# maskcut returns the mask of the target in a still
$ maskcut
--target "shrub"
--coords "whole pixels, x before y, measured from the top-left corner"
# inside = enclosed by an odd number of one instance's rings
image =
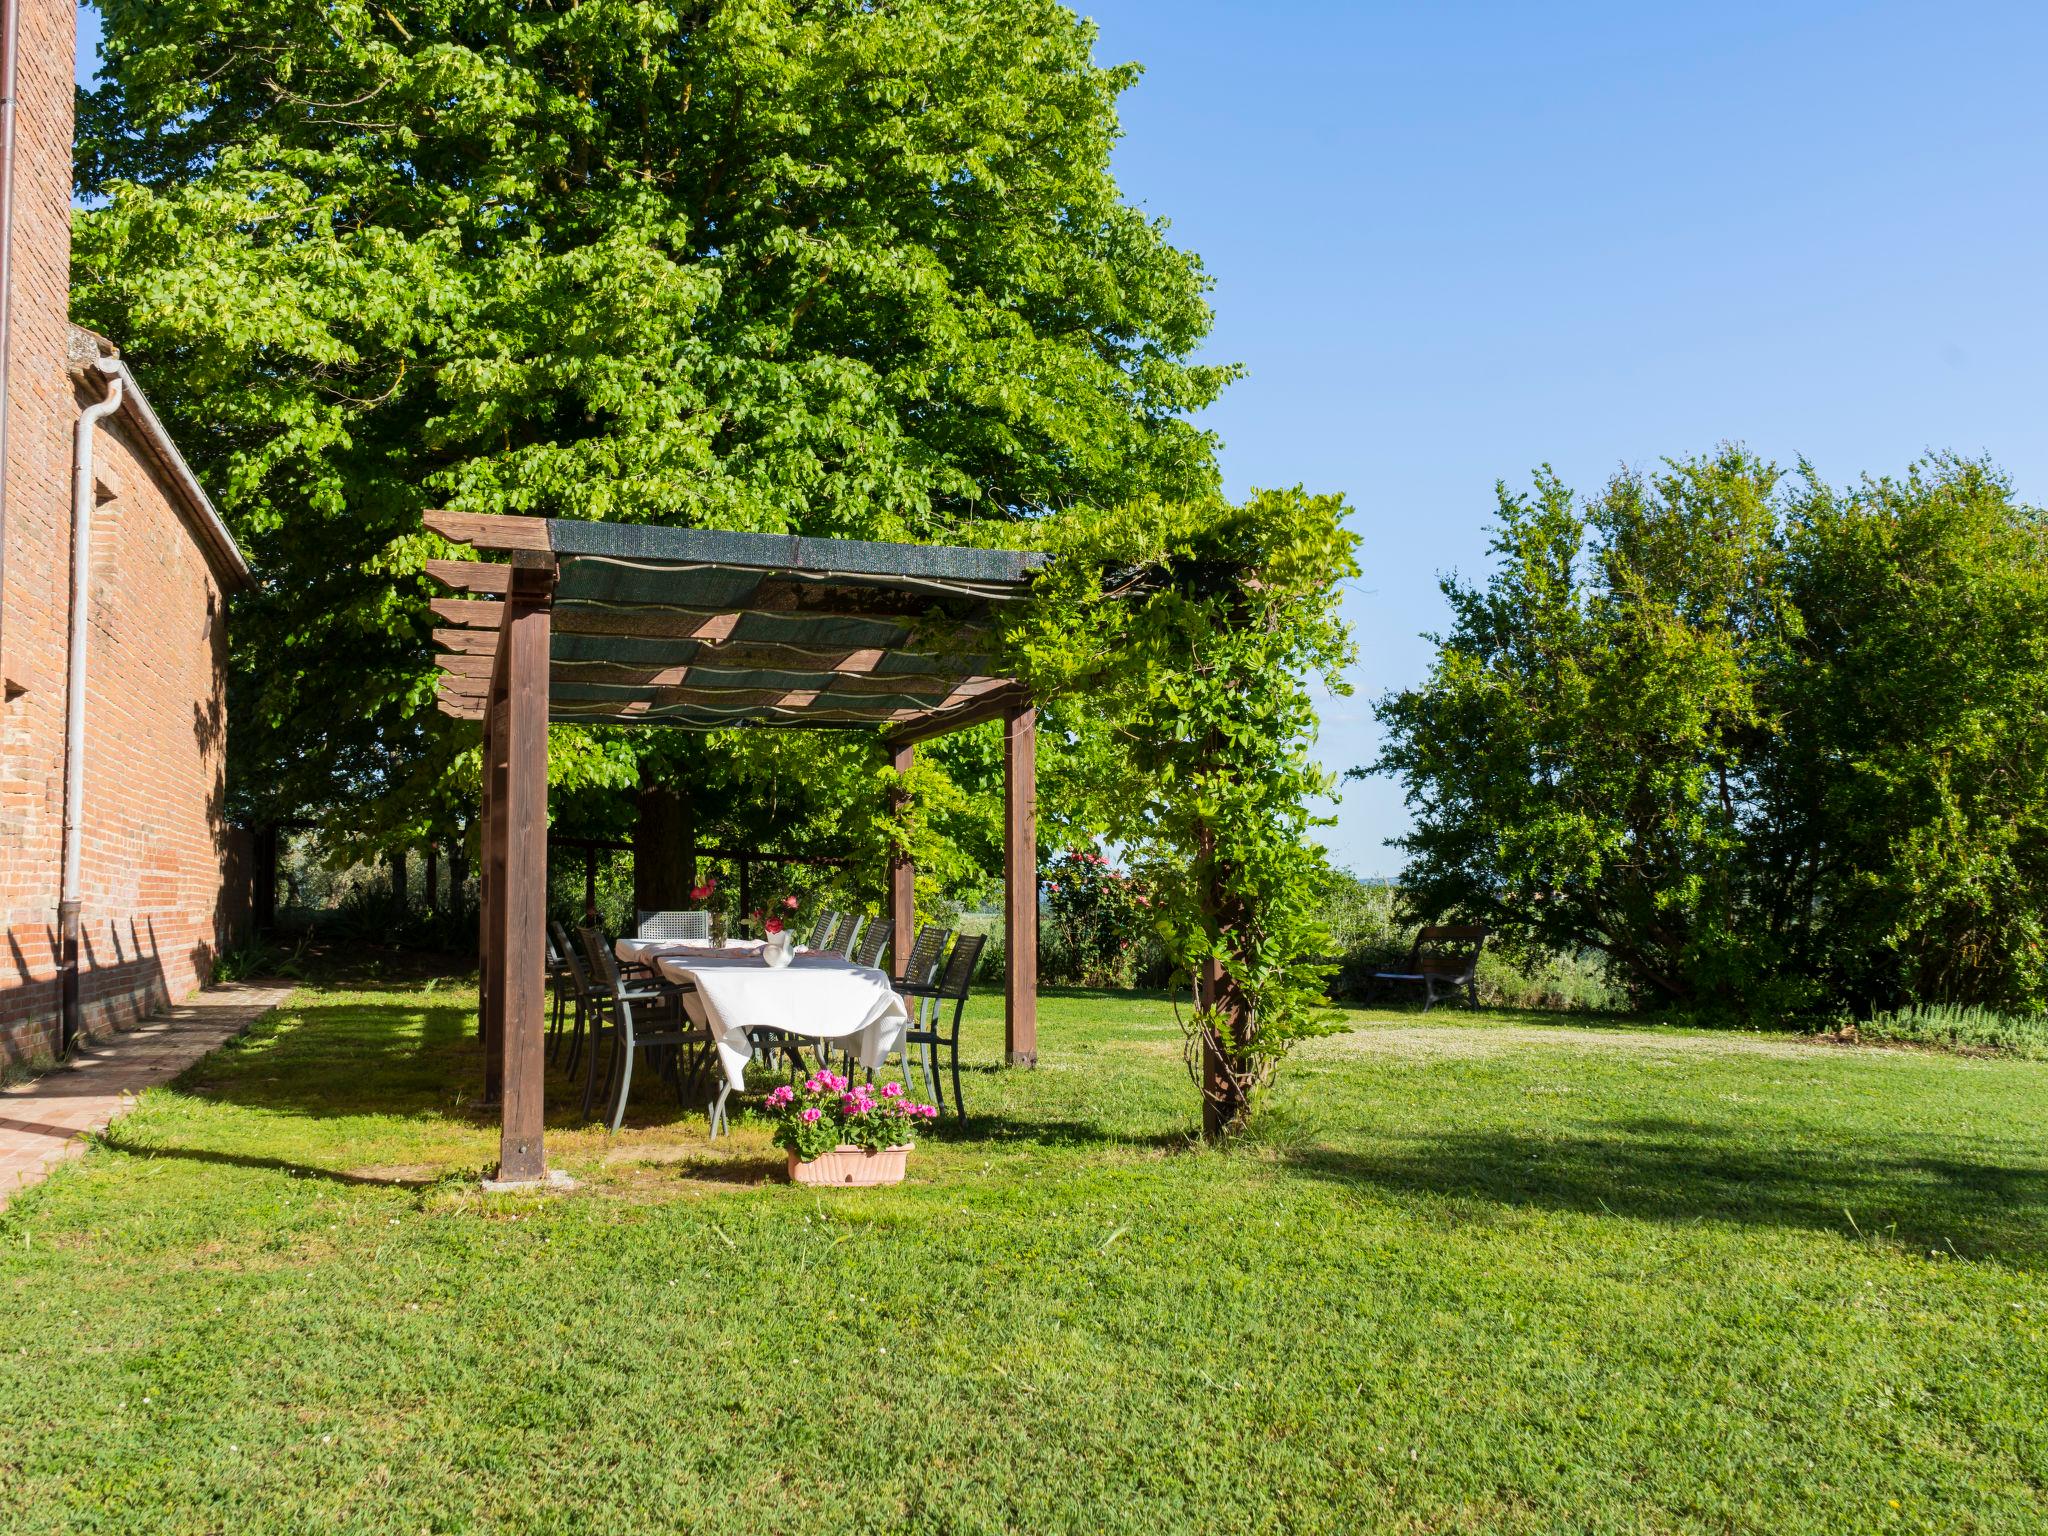
[[[1846,1027],[1842,1037],[1872,1041],[1921,1044],[1954,1049],[1982,1049],[2033,1059],[2048,1060],[2048,1017],[2007,1015],[1987,1008],[1946,1004],[1911,1006],[1874,1015],[1869,1021]]]
[[[304,941],[290,948],[262,937],[253,937],[222,951],[214,961],[212,978],[215,983],[232,983],[259,977],[304,980],[303,954]]]
[[[1132,985],[1134,966],[1143,953],[1139,942],[1150,933],[1149,896],[1096,850],[1070,850],[1046,861],[1039,874],[1044,908],[1040,939],[1040,975],[1047,983],[1118,987]]]

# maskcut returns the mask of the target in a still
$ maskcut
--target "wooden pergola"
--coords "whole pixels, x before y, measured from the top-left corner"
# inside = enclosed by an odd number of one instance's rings
[[[427,572],[459,597],[435,600],[442,711],[484,724],[482,1014],[488,1092],[501,1106],[500,1182],[544,1181],[544,937],[547,861],[547,725],[549,721],[693,728],[879,728],[896,770],[908,771],[918,742],[991,719],[1005,722],[1006,1061],[1028,1067],[1036,1059],[1037,863],[1034,711],[1027,693],[993,659],[993,618],[1003,605],[1023,600],[1042,557],[1021,552],[763,535],[574,520],[428,512],[426,526],[493,559],[428,561]],[[915,928],[912,866],[895,859],[887,883],[899,975]]]

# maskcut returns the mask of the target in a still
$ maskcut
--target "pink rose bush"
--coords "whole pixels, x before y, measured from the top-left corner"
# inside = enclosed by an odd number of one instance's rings
[[[938,1116],[937,1107],[910,1101],[900,1083],[885,1083],[877,1089],[824,1069],[796,1085],[779,1085],[766,1096],[762,1108],[774,1125],[774,1144],[796,1153],[799,1160],[808,1162],[842,1144],[877,1150],[909,1144],[915,1127]]]
[[[1128,874],[1115,868],[1105,855],[1091,848],[1071,849],[1045,860],[1041,870],[1044,911],[1039,969],[1043,980],[1088,985],[1128,986],[1138,956],[1135,949],[1154,929],[1151,894]]]

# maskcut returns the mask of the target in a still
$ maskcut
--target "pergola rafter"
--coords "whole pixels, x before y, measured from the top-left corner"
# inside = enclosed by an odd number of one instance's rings
[[[909,770],[918,741],[993,719],[1005,721],[1007,943],[1006,1060],[1015,1066],[1035,1063],[1037,904],[1035,716],[1028,693],[995,662],[994,623],[1002,606],[1024,600],[1042,557],[1018,552],[779,536],[432,511],[426,526],[495,560],[431,559],[426,572],[460,597],[434,600],[441,710],[483,723],[485,752],[481,1026],[486,1044],[487,1093],[502,1105],[500,1180],[519,1183],[546,1177],[542,1132],[542,952],[546,867],[546,727],[549,721],[681,727],[880,729],[897,770]],[[914,931],[914,870],[898,859],[888,875],[899,974]]]

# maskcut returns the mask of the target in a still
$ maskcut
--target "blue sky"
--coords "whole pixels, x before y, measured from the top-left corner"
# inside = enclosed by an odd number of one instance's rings
[[[1409,4],[1085,0],[1105,61],[1140,60],[1148,73],[1126,100],[1118,172],[1126,191],[1205,257],[1216,280],[1213,356],[1250,370],[1212,413],[1231,490],[1300,483],[1350,498],[1366,571],[1344,600],[1360,649],[1352,696],[1327,708],[1321,753],[1338,770],[1374,755],[1371,698],[1423,676],[1430,651],[1420,635],[1444,621],[1439,572],[1483,572],[1493,484],[1547,461],[1583,490],[1616,470],[1737,440],[1786,463],[1802,453],[1837,482],[1942,448],[1993,455],[2031,501],[2048,501],[2048,91],[2048,4]],[[1364,874],[1394,873],[1405,814],[1392,784],[1348,784],[1328,839],[1337,858]],[[85,13],[81,68],[88,71],[97,20]]]
[[[1523,482],[1545,460],[1583,490],[1616,470],[1737,440],[1785,463],[1805,454],[1831,481],[1900,468],[1930,448],[1992,454],[2032,502],[2048,501],[2048,98],[2048,4],[1406,4],[1084,0],[1101,33],[1100,57],[1143,62],[1147,76],[1125,100],[1121,182],[1211,266],[1218,318],[1210,355],[1250,370],[1211,414],[1231,489],[1299,483],[1350,498],[1366,571],[1345,603],[1360,649],[1353,694],[1327,710],[1321,750],[1332,767],[1368,761],[1376,749],[1369,700],[1424,675],[1430,651],[1419,635],[1445,622],[1438,572],[1483,573],[1494,481]],[[1382,844],[1407,822],[1395,785],[1347,784],[1329,844],[1359,873],[1394,873],[1400,857]]]

